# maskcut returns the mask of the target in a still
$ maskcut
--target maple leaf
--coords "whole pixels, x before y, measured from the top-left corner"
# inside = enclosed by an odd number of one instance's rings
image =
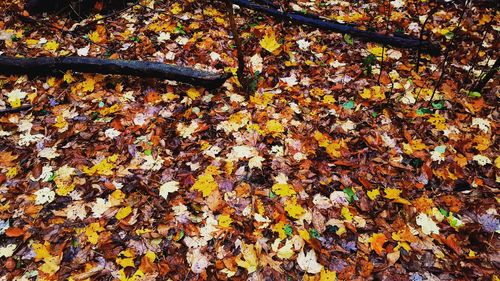
[[[439,234],[439,228],[437,225],[430,217],[423,213],[421,213],[417,216],[416,221],[417,225],[418,225],[422,227],[422,232],[427,235],[434,234]]]
[[[385,188],[384,191],[386,194],[384,197],[389,199],[393,199],[395,203],[396,202],[401,203],[407,205],[411,205],[411,203],[407,200],[400,197],[402,190],[395,188]]]
[[[133,251],[134,250],[128,249],[125,250],[120,252],[117,258],[116,259],[116,263],[122,267],[122,268],[131,267],[135,267],[134,261],[135,255]]]
[[[171,193],[175,192],[179,190],[179,182],[175,181],[170,181],[161,185],[159,191],[159,195],[161,196],[165,199],[167,199],[169,193]]]
[[[303,250],[300,251],[298,255],[297,260],[297,262],[300,268],[304,271],[308,273],[315,274],[320,273],[323,268],[323,266],[317,262],[317,258],[316,254],[314,250],[310,250],[306,255]]]
[[[194,88],[191,88],[186,92],[189,97],[193,100],[195,100],[201,95],[199,91],[198,90]]]
[[[45,50],[55,52],[59,47],[59,43],[58,43],[55,41],[49,41],[45,44],[44,48]]]
[[[118,154],[114,154],[114,155],[108,157],[102,160],[98,163],[90,168],[86,166],[83,167],[82,171],[87,174],[90,175],[98,174],[101,175],[110,176],[114,174],[114,172],[112,171],[115,167],[115,163],[117,160],[119,155]]]
[[[34,193],[36,197],[35,202],[35,204],[40,205],[41,205],[52,202],[55,198],[55,192],[50,189],[51,188],[46,187],[39,190]]]
[[[277,42],[275,33],[273,29],[272,28],[268,28],[264,37],[260,42],[260,44],[263,48],[271,53],[272,53],[278,49],[281,45]]]
[[[279,122],[275,120],[268,120],[266,124],[266,129],[271,133],[283,133],[285,130],[282,124]]]
[[[22,91],[18,89],[14,89],[14,90],[7,94],[8,100],[9,104],[10,102],[11,107],[15,108],[21,106],[21,100],[25,98],[27,95],[27,93]]]
[[[178,3],[174,3],[172,6],[171,10],[170,10],[172,14],[176,15],[182,12],[183,10],[182,6]]]
[[[277,183],[273,185],[272,188],[273,193],[274,193],[282,197],[284,197],[294,195],[296,194],[295,190],[294,190],[292,185],[285,183]]]
[[[323,268],[320,273],[320,281],[336,281],[337,279],[336,271],[332,271],[328,270],[325,268]]]
[[[374,189],[367,192],[367,195],[369,199],[373,201],[374,200],[380,195],[380,192],[378,188],[376,189]]]
[[[286,201],[285,208],[284,208],[288,215],[293,218],[298,219],[304,215],[305,214],[305,210],[304,209],[301,205],[297,203],[297,199],[294,197]]]
[[[192,190],[196,190],[202,192],[203,197],[206,197],[210,195],[214,190],[218,189],[218,185],[214,178],[213,178],[212,174],[208,173],[205,172],[205,173],[199,176],[194,184],[191,188]]]
[[[257,255],[255,251],[254,245],[250,244],[246,244],[242,241],[241,248],[241,256],[239,256],[236,260],[237,265],[246,269],[248,269],[247,270],[249,274],[254,272],[257,270],[258,264]]]
[[[100,224],[99,222],[95,222],[90,224],[85,228],[85,235],[86,235],[89,242],[95,245],[98,243],[99,236],[99,232],[101,232],[105,230]]]
[[[218,225],[221,227],[225,228],[229,227],[232,222],[233,222],[232,218],[227,214],[223,214],[225,215],[220,215],[218,219]]]
[[[374,233],[368,240],[370,243],[372,250],[374,250],[379,256],[383,256],[382,255],[383,249],[384,251],[383,245],[387,240],[386,236],[384,234],[380,233]]]
[[[94,31],[88,35],[88,37],[91,41],[95,43],[99,43],[101,41],[100,34],[99,35],[98,31]]]
[[[16,244],[6,244],[8,245],[2,246],[0,248],[0,258],[3,257],[7,257],[5,258],[11,257],[14,253],[17,246]]]

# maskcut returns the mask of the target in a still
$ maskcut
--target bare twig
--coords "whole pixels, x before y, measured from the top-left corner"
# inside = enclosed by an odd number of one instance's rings
[[[430,18],[432,18],[438,9],[438,6],[434,6],[436,7],[432,8],[424,22],[421,27],[420,32],[419,40],[422,41],[423,39],[425,27]],[[421,54],[421,53],[420,49],[417,49],[417,53],[416,68],[416,73],[418,73],[419,69]]]
[[[226,8],[228,13],[231,32],[233,36],[236,47],[238,64],[237,75],[238,80],[244,89],[248,91],[246,80],[244,76],[245,71],[245,67],[244,56],[242,48],[241,40],[239,36],[239,32],[235,20],[232,1],[226,0]]]
[[[446,51],[441,71],[440,76],[434,87],[433,91],[429,100],[427,104],[427,108],[432,102],[436,92],[440,85],[445,74],[447,68],[448,62],[449,57],[451,53],[455,48],[454,44],[457,40],[456,39],[456,34],[460,27],[464,16],[466,14],[468,5],[469,5],[469,1],[466,1],[464,4],[463,10],[456,26],[453,31],[453,40],[450,45],[451,45]]]

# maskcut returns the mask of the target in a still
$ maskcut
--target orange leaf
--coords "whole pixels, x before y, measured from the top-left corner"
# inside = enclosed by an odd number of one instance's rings
[[[9,237],[18,237],[22,236],[25,232],[23,229],[15,227],[9,227],[5,232],[6,236]]]
[[[382,253],[384,249],[383,246],[387,239],[385,235],[381,233],[376,233],[371,236],[368,241],[370,242],[371,246],[372,249],[380,256],[382,256]]]

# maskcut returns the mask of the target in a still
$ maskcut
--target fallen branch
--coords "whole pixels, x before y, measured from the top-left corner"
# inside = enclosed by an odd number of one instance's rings
[[[32,108],[32,106],[30,105],[21,105],[20,107],[10,108],[0,109],[0,116],[6,114],[16,113],[28,110]]]
[[[269,15],[277,18],[311,26],[326,30],[350,35],[366,41],[389,45],[398,48],[419,50],[423,53],[426,53],[432,55],[440,55],[440,46],[427,41],[422,41],[417,38],[406,36],[387,35],[365,30],[361,30],[355,27],[335,22],[322,19],[316,16],[305,13],[287,12],[278,10],[267,6],[254,3],[248,0],[231,0],[233,4]]]
[[[77,72],[91,73],[110,74],[128,75],[149,78],[157,78],[171,80],[211,89],[219,87],[229,78],[230,74],[220,74],[156,62],[152,62],[129,60],[119,60],[103,59],[83,57],[57,57],[53,58],[49,57],[33,58],[16,58],[4,56],[0,56],[0,74],[9,75],[25,74],[32,75],[50,75],[57,71],[62,72],[69,70]]]

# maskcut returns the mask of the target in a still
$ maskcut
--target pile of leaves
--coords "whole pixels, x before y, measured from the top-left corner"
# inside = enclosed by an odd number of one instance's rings
[[[498,188],[500,163],[498,148],[498,76],[481,93],[469,90],[497,59],[499,13],[491,9],[447,4],[431,15],[425,27],[426,37],[440,43],[445,51],[440,57],[421,56],[418,71],[415,51],[395,50],[343,36],[282,22],[248,11],[236,9],[247,65],[246,73],[251,73],[250,96],[233,77],[220,89],[212,91],[166,81],[66,72],[54,77],[0,76],[0,109],[32,105],[32,110],[0,115],[0,274],[2,280],[220,280],[367,280],[498,280],[499,252]],[[27,57],[72,55],[158,61],[214,71],[236,72],[236,53],[223,4],[210,1],[144,1],[110,18],[99,15],[78,21],[45,15],[34,21],[23,20],[22,3],[13,0],[0,3],[0,55]],[[427,1],[346,1],[275,1],[275,5],[369,28],[418,36],[431,8]]]

